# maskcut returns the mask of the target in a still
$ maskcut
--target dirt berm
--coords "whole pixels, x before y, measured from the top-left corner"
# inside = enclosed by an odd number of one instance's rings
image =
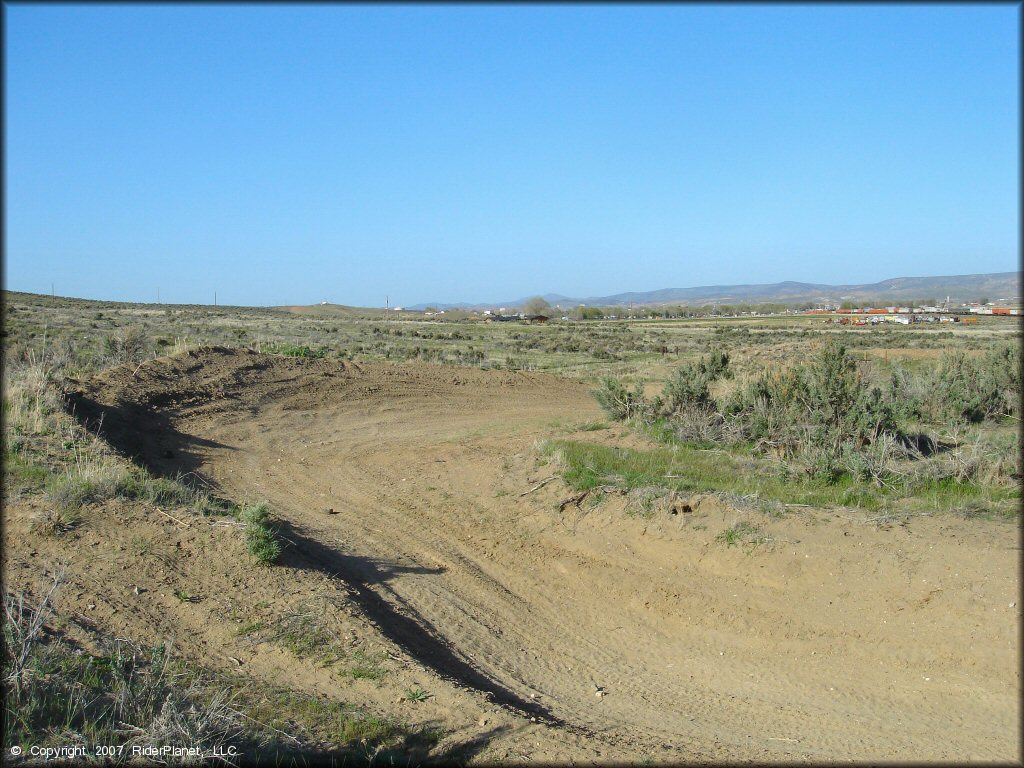
[[[710,496],[691,498],[684,514],[627,515],[621,497],[558,509],[570,492],[554,475],[534,445],[555,435],[622,443],[632,438],[613,430],[571,431],[602,416],[582,384],[548,375],[441,367],[292,359],[213,347],[115,370],[83,383],[74,397],[77,415],[101,427],[109,442],[160,474],[195,472],[236,502],[268,500],[287,543],[281,565],[260,569],[247,562],[235,530],[167,525],[161,530],[187,541],[174,574],[152,573],[157,585],[181,577],[215,598],[197,605],[127,603],[110,618],[121,631],[149,632],[155,615],[176,632],[178,650],[218,662],[232,656],[253,678],[280,681],[446,728],[484,760],[936,760],[1019,760],[1018,530],[1015,524],[921,515],[905,525],[878,527],[853,510],[796,509],[780,520],[759,520],[771,538],[757,547],[728,547],[714,537],[745,514]],[[314,599],[348,605],[354,642],[384,650],[390,671],[376,682],[342,677],[269,643],[248,645],[236,630],[240,616],[283,614]],[[414,685],[431,693],[425,702],[396,703]]]

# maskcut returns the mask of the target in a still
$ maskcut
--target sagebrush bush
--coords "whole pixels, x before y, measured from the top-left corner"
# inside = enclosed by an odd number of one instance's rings
[[[648,404],[639,385],[632,391],[628,389],[620,382],[607,376],[601,382],[599,386],[591,391],[594,398],[611,419],[618,421],[626,420],[640,416],[649,408]]]
[[[666,383],[659,404],[659,410],[669,416],[696,409],[707,411],[715,411],[715,403],[711,396],[710,386],[720,378],[731,378],[732,373],[729,367],[729,355],[724,352],[717,352],[704,357],[696,363],[679,367]]]
[[[971,358],[960,350],[946,352],[932,377],[931,387],[933,408],[930,415],[935,419],[955,419],[970,423],[1016,415],[1020,406],[1021,360],[1019,347],[1009,344],[994,349],[980,358]]]
[[[141,325],[133,324],[121,329],[114,334],[107,336],[104,340],[104,351],[108,359],[114,364],[132,362],[140,362],[146,354],[147,341],[145,329]]]
[[[908,477],[899,462],[929,458],[938,450],[937,438],[905,428],[929,417],[947,419],[953,445],[960,446],[960,425],[1016,413],[1020,389],[1020,354],[1013,346],[999,347],[977,361],[961,353],[948,354],[935,369],[916,375],[895,364],[887,375],[860,368],[844,344],[829,340],[807,363],[755,373],[717,398],[711,393],[713,383],[732,376],[729,355],[715,351],[698,361],[678,367],[669,378],[661,395],[650,401],[614,379],[604,379],[593,395],[613,419],[636,419],[658,426],[657,433],[688,444],[744,444],[793,463],[795,471],[823,483],[835,483],[845,476],[877,486],[906,485]],[[1005,449],[982,450],[976,447],[967,452],[959,448],[929,470],[931,480],[961,483],[987,482],[982,476],[1005,477],[1019,471],[1019,461],[998,459],[1007,455]],[[999,471],[983,473],[984,466],[999,465]]]

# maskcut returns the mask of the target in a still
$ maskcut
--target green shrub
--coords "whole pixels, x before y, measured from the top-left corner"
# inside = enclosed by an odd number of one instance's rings
[[[146,347],[146,335],[142,325],[134,324],[121,329],[117,333],[107,336],[104,340],[103,351],[113,364],[141,361],[145,355]]]
[[[944,354],[940,365],[935,374],[934,386],[936,403],[940,405],[942,414],[953,418],[973,422],[982,421],[985,415],[986,405],[993,393],[987,392],[981,370],[963,351],[957,350]]]
[[[820,427],[819,433],[824,432],[830,437],[835,453],[839,451],[844,440],[855,435],[854,423],[861,420],[860,397],[862,382],[853,359],[841,343],[830,340],[808,366],[797,369],[797,386],[794,392],[798,403],[804,407],[811,422]]]
[[[696,363],[682,366],[676,370],[664,387],[661,404],[664,412],[668,415],[677,414],[694,408],[711,412],[716,406],[711,396],[710,385],[720,378],[732,378],[732,373],[729,367],[729,354],[724,352],[716,352],[706,356]]]
[[[281,546],[277,536],[277,531],[270,521],[269,508],[265,502],[257,505],[246,506],[241,509],[240,518],[245,524],[245,533],[247,549],[252,556],[261,564],[269,565],[277,561],[281,552]]]
[[[632,391],[628,390],[624,385],[612,378],[607,377],[601,380],[600,386],[590,391],[600,406],[608,415],[612,419],[618,421],[627,420],[641,415],[649,407],[639,385]]]
[[[1013,344],[1008,344],[993,350],[985,357],[984,362],[991,380],[991,388],[998,396],[1000,400],[999,407],[995,411],[995,415],[1016,415],[1020,409],[1022,362],[1019,345]]]
[[[262,346],[262,351],[266,353],[286,356],[316,359],[325,357],[326,351],[322,349],[315,350],[305,345],[301,345],[286,343],[270,343]]]
[[[975,360],[959,350],[946,352],[932,378],[932,399],[938,407],[933,417],[952,419],[973,423],[1017,414],[1019,410],[1021,371],[1020,351],[1016,345],[1009,344],[995,348],[982,357]]]

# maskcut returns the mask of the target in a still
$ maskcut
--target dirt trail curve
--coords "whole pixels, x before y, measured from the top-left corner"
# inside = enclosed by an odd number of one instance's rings
[[[298,360],[213,348],[106,374],[83,384],[75,399],[79,415],[102,419],[110,441],[160,472],[199,471],[236,500],[268,500],[286,524],[287,563],[335,576],[351,585],[364,612],[416,660],[459,685],[485,692],[495,702],[595,742],[683,759],[1018,760],[1019,679],[1016,564],[1020,537],[1010,525],[924,519],[888,532],[813,511],[776,522],[774,544],[754,551],[725,547],[712,539],[737,513],[705,502],[706,528],[687,519],[630,519],[612,504],[562,517],[555,502],[567,492],[556,482],[520,497],[551,470],[538,466],[533,442],[552,433],[552,420],[583,421],[600,415],[581,384],[544,375],[441,367]]]

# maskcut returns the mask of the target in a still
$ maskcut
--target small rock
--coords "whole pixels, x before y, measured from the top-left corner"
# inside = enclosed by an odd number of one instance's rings
[[[486,726],[489,722],[487,718],[485,717],[481,717],[477,723],[481,726]]]

